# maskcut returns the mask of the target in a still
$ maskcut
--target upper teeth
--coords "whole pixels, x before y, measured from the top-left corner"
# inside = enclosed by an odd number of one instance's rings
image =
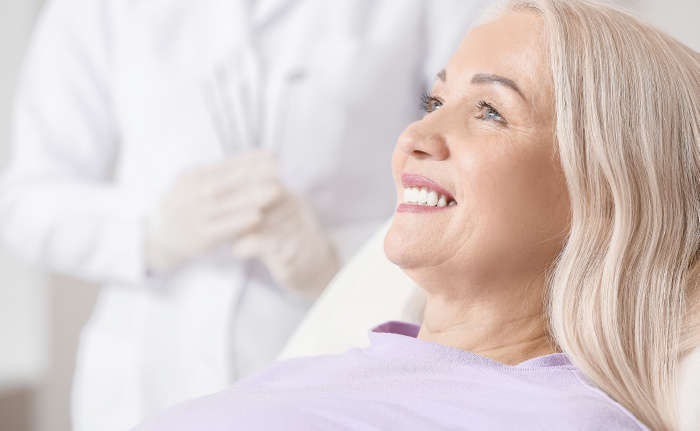
[[[456,204],[456,202],[448,199],[445,195],[440,194],[433,190],[430,190],[425,187],[409,187],[404,188],[403,199],[404,203],[408,203],[429,206],[443,207]]]

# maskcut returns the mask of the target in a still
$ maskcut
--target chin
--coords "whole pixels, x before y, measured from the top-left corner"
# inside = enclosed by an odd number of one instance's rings
[[[424,247],[419,246],[417,243],[418,238],[405,230],[400,228],[395,220],[389,229],[384,239],[384,251],[387,258],[393,263],[403,269],[409,269],[419,267],[425,264],[426,259]]]

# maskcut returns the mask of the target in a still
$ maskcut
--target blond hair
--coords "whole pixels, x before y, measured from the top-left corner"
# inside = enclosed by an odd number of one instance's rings
[[[554,342],[591,381],[653,430],[677,430],[677,375],[681,358],[700,343],[698,320],[700,312],[700,190],[700,57],[698,53],[620,10],[587,1],[571,0],[512,0],[504,6],[507,11],[533,11],[543,18],[553,81],[557,150],[566,179],[571,205],[571,227],[567,241],[550,272],[547,295],[549,327]]]

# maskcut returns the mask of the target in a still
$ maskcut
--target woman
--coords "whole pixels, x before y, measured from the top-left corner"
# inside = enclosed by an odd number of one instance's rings
[[[698,284],[700,231],[700,56],[685,46],[613,9],[580,1],[515,1],[496,19],[475,29],[466,37],[425,100],[426,116],[408,127],[398,140],[393,159],[393,172],[401,202],[385,240],[385,253],[428,293],[422,326],[391,322],[374,329],[369,348],[336,355],[285,361],[221,394],[187,404],[143,426],[141,430],[317,429],[626,430],[677,430],[675,382],[679,359],[698,342]]]

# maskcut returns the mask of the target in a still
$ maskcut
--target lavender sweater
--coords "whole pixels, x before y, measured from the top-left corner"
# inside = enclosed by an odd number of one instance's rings
[[[348,350],[345,354],[295,359],[278,363],[255,375],[238,382],[229,390],[181,405],[135,429],[141,431],[316,430],[432,430],[509,430],[639,431],[648,429],[617,403],[587,383],[583,376],[569,361],[565,354],[557,353],[531,359],[514,366],[508,366],[470,352],[418,339],[419,326],[400,322],[387,322],[369,332],[371,344],[369,348]]]

